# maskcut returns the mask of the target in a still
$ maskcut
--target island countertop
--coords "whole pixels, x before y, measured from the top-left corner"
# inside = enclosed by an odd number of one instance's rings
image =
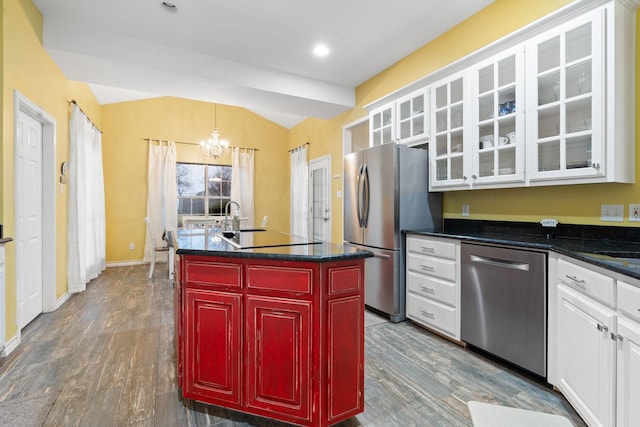
[[[180,229],[173,231],[169,231],[168,240],[175,246],[176,254],[181,255],[204,255],[221,257],[244,258],[254,258],[289,261],[325,262],[332,261],[339,261],[371,257],[373,253],[350,246],[328,242],[316,241],[273,230],[244,231],[240,233],[242,247],[238,247],[232,243],[232,239],[223,238],[220,228],[209,228],[207,229]]]

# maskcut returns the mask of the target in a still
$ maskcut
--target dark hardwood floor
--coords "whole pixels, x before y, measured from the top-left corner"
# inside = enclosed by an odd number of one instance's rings
[[[281,427],[285,424],[191,401],[183,401],[176,386],[172,288],[164,264],[159,264],[153,280],[147,280],[148,266],[110,267],[82,293],[73,296],[55,312],[42,314],[23,330],[22,343],[8,356],[0,360],[0,420],[4,410],[35,410],[29,403],[49,399],[39,424],[50,426],[232,426]],[[579,427],[584,424],[563,397],[538,380],[454,344],[408,322],[393,324],[378,315],[366,312],[366,355],[365,412],[340,424],[340,427],[365,426],[472,426],[466,402],[473,400],[565,415]]]

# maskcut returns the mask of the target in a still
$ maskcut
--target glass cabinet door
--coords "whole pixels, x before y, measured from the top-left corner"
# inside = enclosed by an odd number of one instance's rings
[[[465,111],[463,107],[465,80],[461,73],[450,80],[434,84],[431,88],[432,116],[432,136],[430,146],[431,170],[431,177],[430,184],[435,187],[439,186],[462,185],[466,182],[464,155],[465,150],[464,137]]]
[[[603,123],[602,116],[604,78],[603,74],[604,30],[604,11],[598,11],[561,27],[534,40],[528,47],[528,63],[534,68],[529,70],[535,78],[527,95],[529,106],[533,119],[528,121],[528,134],[531,138],[527,155],[531,161],[528,165],[531,179],[569,178],[603,175]]]
[[[473,141],[472,147],[473,159],[472,176],[473,184],[524,181],[524,83],[524,45],[518,48],[501,54],[482,63],[474,70],[473,79],[475,98]]]
[[[397,134],[400,143],[406,144],[420,140],[424,140],[428,138],[428,128],[427,124],[429,119],[428,112],[428,99],[427,90],[421,90],[417,92],[410,94],[405,97],[398,100],[397,105],[398,122],[397,127]]]
[[[395,136],[394,133],[394,111],[393,104],[389,104],[378,109],[370,113],[370,146],[376,146],[388,143],[393,142]]]

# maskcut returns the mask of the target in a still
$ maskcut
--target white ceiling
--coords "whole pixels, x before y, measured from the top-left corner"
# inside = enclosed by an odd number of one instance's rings
[[[44,47],[69,79],[87,82],[101,104],[162,96],[173,96],[244,107],[290,129],[306,117],[329,119],[356,106],[354,88],[369,79],[489,4],[494,0],[267,0],[172,0],[178,10],[172,11],[161,5],[162,0],[33,0],[44,16]],[[327,44],[332,51],[324,58],[315,57],[311,51],[318,41]]]

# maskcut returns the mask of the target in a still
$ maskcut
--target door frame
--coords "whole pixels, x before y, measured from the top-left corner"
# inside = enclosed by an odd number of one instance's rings
[[[57,308],[56,291],[56,191],[57,184],[56,163],[56,119],[17,90],[14,90],[14,165],[17,165],[18,123],[20,114],[25,114],[42,124],[42,229],[43,261],[42,265],[43,281],[42,295],[43,299],[43,312],[53,311]],[[15,241],[19,240],[17,221],[17,211],[16,194],[20,191],[17,173],[17,169],[14,169],[14,224],[16,236]],[[20,291],[18,284],[18,273],[16,269],[16,325],[19,318],[18,306]],[[17,246],[15,256],[17,260],[20,255]]]
[[[325,155],[309,161],[308,167],[309,171],[308,190],[308,209],[309,215],[308,230],[308,234],[311,238],[313,235],[313,176],[312,172],[314,168],[314,165],[324,168],[326,164],[327,173],[324,184],[327,190],[326,208],[329,212],[328,219],[323,227],[328,227],[328,241],[332,241],[331,237],[332,235],[332,202],[331,204],[332,193],[331,180],[332,182],[331,171],[331,155]],[[320,169],[317,166],[316,169]]]

